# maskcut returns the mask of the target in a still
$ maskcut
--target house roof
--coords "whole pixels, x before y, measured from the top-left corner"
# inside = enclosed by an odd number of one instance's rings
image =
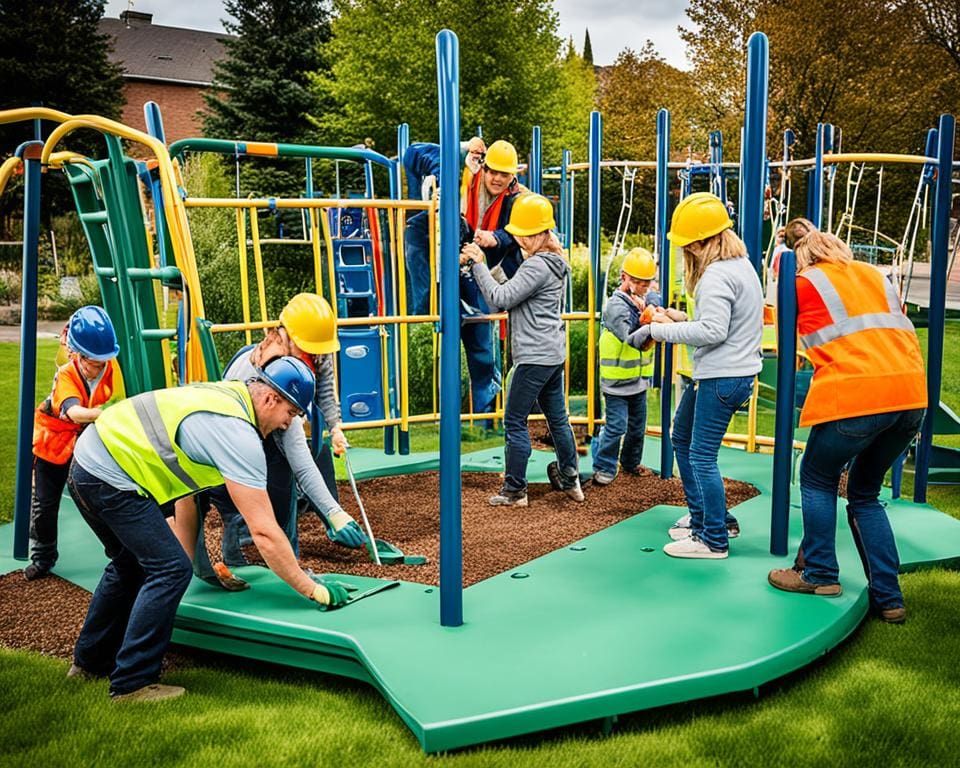
[[[123,66],[125,78],[207,86],[212,83],[214,63],[225,56],[223,40],[233,37],[227,34],[158,25],[152,24],[152,15],[130,11],[121,13],[120,18],[102,18],[99,24],[99,30],[113,38],[114,49],[109,59]]]

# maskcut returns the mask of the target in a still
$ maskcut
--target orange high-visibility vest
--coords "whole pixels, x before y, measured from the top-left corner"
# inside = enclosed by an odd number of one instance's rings
[[[63,402],[70,398],[76,397],[83,408],[95,408],[101,406],[110,400],[114,391],[114,372],[118,370],[116,360],[109,360],[95,391],[89,393],[87,383],[79,368],[78,358],[74,356],[69,362],[59,368],[55,376],[50,396],[36,409],[34,420],[33,443],[33,455],[60,466],[70,461],[78,435],[85,425],[76,423],[59,414]]]
[[[927,396],[925,374],[919,343],[912,324],[904,314],[894,287],[874,266],[861,262],[838,264],[823,262],[806,269],[797,277],[798,325],[800,340],[815,368],[813,379],[800,417],[800,426],[808,426],[846,418],[927,407]]]

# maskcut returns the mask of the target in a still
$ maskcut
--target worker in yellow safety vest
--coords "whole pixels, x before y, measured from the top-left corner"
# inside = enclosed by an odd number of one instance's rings
[[[163,656],[170,639],[177,607],[192,577],[191,559],[197,521],[195,504],[176,504],[177,520],[172,527],[165,519],[173,513],[176,501],[224,483],[268,566],[294,590],[325,608],[344,604],[348,593],[337,583],[314,580],[300,568],[290,544],[274,517],[267,490],[267,471],[262,442],[273,430],[287,428],[292,420],[310,408],[315,380],[307,366],[296,358],[282,357],[266,365],[254,379],[182,387],[143,393],[111,407],[79,436],[67,484],[80,512],[104,546],[109,562],[92,598],[68,676],[110,676],[110,696],[117,700],[141,701],[171,698],[183,694],[183,688],[158,684]]]

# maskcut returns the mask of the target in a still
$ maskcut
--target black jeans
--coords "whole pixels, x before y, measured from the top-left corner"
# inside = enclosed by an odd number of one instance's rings
[[[60,502],[67,479],[70,466],[70,462],[61,465],[52,463],[39,457],[34,457],[34,483],[30,521],[31,561],[39,567],[45,570],[51,569],[58,559],[57,539],[58,531],[58,515]]]

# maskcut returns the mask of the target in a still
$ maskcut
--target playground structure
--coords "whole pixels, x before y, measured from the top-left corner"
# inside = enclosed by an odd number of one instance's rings
[[[151,136],[101,118],[25,108],[0,114],[0,121],[49,120],[59,124],[45,141],[27,142],[0,170],[0,188],[19,163],[25,174],[24,288],[17,484],[12,542],[14,558],[25,558],[30,485],[29,439],[35,395],[36,248],[41,168],[64,168],[90,245],[105,307],[117,326],[128,394],[218,376],[215,334],[258,330],[274,324],[267,299],[264,246],[305,248],[316,291],[331,298],[341,335],[340,390],[347,427],[383,427],[385,451],[407,455],[410,423],[440,421],[440,590],[408,583],[344,611],[307,615],[270,572],[242,569],[253,590],[235,597],[195,583],[180,608],[176,641],[368,680],[385,694],[427,749],[433,751],[727,691],[750,689],[807,663],[845,637],[863,617],[868,602],[862,580],[852,576],[842,601],[799,605],[790,596],[772,595],[760,576],[798,534],[790,515],[796,345],[791,259],[784,256],[775,343],[776,423],[772,457],[739,451],[724,452],[720,463],[763,491],[744,511],[755,526],[729,568],[702,599],[729,606],[726,590],[742,590],[751,610],[783,618],[782,628],[760,634],[752,623],[733,629],[718,612],[698,617],[726,633],[718,651],[695,656],[695,627],[668,603],[653,600],[641,611],[630,605],[635,572],[644,582],[644,594],[698,593],[705,587],[688,563],[671,572],[636,556],[676,512],[663,506],[588,538],[580,549],[562,549],[524,566],[528,581],[501,574],[466,591],[472,613],[464,622],[460,528],[460,454],[460,422],[502,414],[461,414],[457,199],[448,194],[438,204],[400,199],[399,162],[369,150],[191,139],[165,147],[158,114],[150,116]],[[306,181],[303,198],[192,198],[183,183],[183,159],[196,152],[302,159]],[[764,262],[763,198],[766,175],[766,38],[757,34],[750,41],[743,158],[738,173],[740,233],[758,270]],[[190,212],[218,208],[235,211],[241,322],[221,322],[205,313],[200,262],[189,233]],[[591,115],[588,163],[577,166],[562,156],[559,216],[564,242],[570,246],[575,172],[588,172],[590,267],[586,310],[567,308],[565,321],[587,323],[587,371],[595,371],[598,314],[605,296],[600,250],[601,115]],[[960,526],[925,507],[892,501],[905,565],[947,561],[960,555]],[[440,222],[430,314],[407,316],[403,235],[406,213],[426,209]],[[951,175],[933,176],[933,282],[930,305],[930,402],[939,402]],[[457,38],[443,31],[437,41],[440,96],[441,189],[458,188],[459,103]],[[415,323],[437,324],[439,408],[411,415],[408,400],[408,328]],[[667,302],[677,282],[666,240],[669,192],[669,155],[669,113],[663,109],[657,117],[657,159],[642,166],[656,171],[656,245]],[[317,197],[312,194],[313,161],[360,163],[365,179],[364,198]],[[97,549],[88,532],[65,524],[65,575],[91,589],[99,569],[97,557],[72,553]],[[260,236],[258,211],[300,211],[302,234],[281,243]],[[906,162],[952,170],[954,118],[943,115],[927,156]],[[55,149],[64,138],[81,126],[102,132],[107,158],[94,160]],[[662,425],[670,425],[676,350],[664,343],[658,351]],[[915,503],[924,501],[935,424],[929,414],[918,446]],[[550,679],[557,659],[616,637],[587,661],[587,670]],[[674,468],[668,428],[650,444],[646,460],[668,478]],[[181,290],[183,299],[176,328],[164,327],[160,298],[163,287]],[[854,162],[819,140],[813,178],[822,181],[824,165]],[[591,431],[600,420],[594,375],[589,375],[586,414],[573,418]],[[535,192],[541,185],[539,130],[534,130],[527,182]],[[717,136],[709,182],[726,195],[722,145]],[[140,144],[153,155],[147,164],[126,157],[120,139]],[[157,245],[144,228],[144,188],[149,188]],[[662,618],[664,638],[649,636],[650,611]],[[374,171],[386,176],[387,198],[375,196]],[[809,217],[817,224],[823,207],[822,184]],[[770,513],[770,546],[764,546],[762,520]],[[854,552],[844,553],[845,575],[853,571]],[[408,141],[403,126],[398,132],[399,155]],[[474,318],[477,322],[499,322],[503,315]]]

